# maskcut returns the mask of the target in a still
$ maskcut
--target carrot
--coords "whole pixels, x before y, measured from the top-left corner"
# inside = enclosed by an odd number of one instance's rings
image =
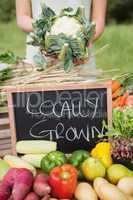
[[[119,95],[119,94],[121,87],[119,88],[113,93],[112,94],[112,99],[114,99],[118,97]]]
[[[133,95],[129,95],[126,100],[125,105],[129,106],[133,106]]]
[[[126,103],[126,101],[129,95],[129,94],[128,90],[127,92],[125,92],[120,101],[120,107],[123,107]]]
[[[112,93],[113,93],[121,87],[121,83],[117,80],[113,80],[112,83]]]
[[[112,102],[112,107],[115,108],[120,106],[120,102],[122,97],[120,96]]]

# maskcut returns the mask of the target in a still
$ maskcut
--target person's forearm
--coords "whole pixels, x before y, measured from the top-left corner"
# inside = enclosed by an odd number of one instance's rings
[[[16,0],[16,11],[17,23],[20,28],[24,31],[26,32],[30,32],[33,31],[32,22],[32,18],[31,5],[31,1],[29,0]]]
[[[18,16],[17,19],[17,23],[18,25],[23,31],[28,32],[32,32],[33,30],[32,22],[32,18],[28,16]]]
[[[107,0],[93,0],[92,9],[92,15],[91,20],[95,22],[96,23],[96,27],[95,34],[93,40],[94,41],[98,39],[100,37],[104,30],[105,25],[106,9]]]

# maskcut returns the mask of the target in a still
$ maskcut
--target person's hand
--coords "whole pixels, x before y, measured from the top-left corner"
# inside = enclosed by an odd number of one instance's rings
[[[105,27],[104,22],[103,20],[98,20],[96,23],[95,31],[94,35],[92,39],[92,43],[96,41],[96,40],[100,38],[100,37],[104,31],[104,25]]]
[[[89,49],[91,49],[93,45],[93,41],[91,41],[93,40],[89,41],[88,46]]]

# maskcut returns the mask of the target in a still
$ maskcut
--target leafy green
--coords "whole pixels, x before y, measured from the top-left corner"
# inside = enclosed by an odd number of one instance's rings
[[[131,107],[127,106],[122,109],[119,108],[113,109],[113,127],[108,129],[108,136],[116,136],[128,138],[133,137],[133,107]]]
[[[81,58],[85,58],[88,53],[86,48],[85,47],[84,41],[79,37],[75,38],[67,37],[67,36],[63,34],[59,34],[58,36],[56,35],[50,35],[46,36],[45,41],[45,48],[47,52],[48,55],[51,56],[55,54],[59,54],[58,58],[61,60],[64,65],[64,69],[65,71],[69,71],[73,66],[73,57],[81,59]],[[63,58],[64,59],[60,59],[61,57],[60,55],[62,54],[64,47],[65,44],[68,44],[68,46],[65,50],[65,52]],[[71,64],[71,68],[70,66]]]
[[[69,7],[64,9],[60,12],[60,17],[63,16],[68,16],[72,17],[76,15],[76,12],[72,9],[74,8]]]
[[[59,55],[59,60],[63,62],[64,66],[64,70],[66,71],[70,71],[73,66],[72,51],[72,50],[69,45],[70,44],[65,43],[63,47],[62,48],[62,49]]]
[[[7,69],[0,70],[0,82],[4,81],[11,78],[12,76],[12,69],[10,68],[5,68]]]
[[[56,16],[55,12],[49,7],[45,6],[45,3],[42,7],[42,14],[41,15],[45,18],[47,19],[50,18],[52,19],[53,18]]]
[[[47,51],[48,55],[52,55],[60,53],[61,49],[65,42],[64,37],[61,33],[59,38],[57,35],[46,35],[45,38],[45,50]]]
[[[122,82],[122,86],[123,86],[120,91],[120,95],[123,95],[126,91],[130,91],[128,92],[133,93],[133,73],[129,73],[131,74],[127,74],[126,78],[125,76],[124,79],[120,82]]]
[[[18,58],[13,52],[9,51],[6,52],[1,54],[0,55],[0,63],[14,64],[16,64],[18,60]]]
[[[31,35],[33,39],[32,42],[28,43],[33,45],[35,46],[39,46],[38,45],[44,46],[44,41],[46,32],[49,31],[50,31],[52,24],[53,26],[53,21],[55,20],[56,16],[54,12],[51,8],[47,7],[44,5],[42,8],[42,12],[39,19],[38,19],[33,23],[33,27],[35,31],[34,34]]]
[[[38,68],[37,70],[39,71],[43,71],[46,67],[47,63],[46,59],[44,57],[44,55],[43,57],[40,53],[36,55],[33,57],[33,59],[36,64]]]

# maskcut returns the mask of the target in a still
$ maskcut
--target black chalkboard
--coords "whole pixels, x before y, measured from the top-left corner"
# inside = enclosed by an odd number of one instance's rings
[[[102,124],[103,120],[108,124],[108,92],[108,88],[93,88],[84,89],[78,89],[56,90],[46,91],[42,91],[38,90],[30,92],[31,91],[21,92],[12,92],[12,99],[15,125],[16,135],[16,141],[27,140],[50,140],[57,141],[57,145],[58,149],[66,153],[69,153],[77,149],[85,149],[89,150],[94,146],[97,141],[98,137],[97,136],[105,133]]]

